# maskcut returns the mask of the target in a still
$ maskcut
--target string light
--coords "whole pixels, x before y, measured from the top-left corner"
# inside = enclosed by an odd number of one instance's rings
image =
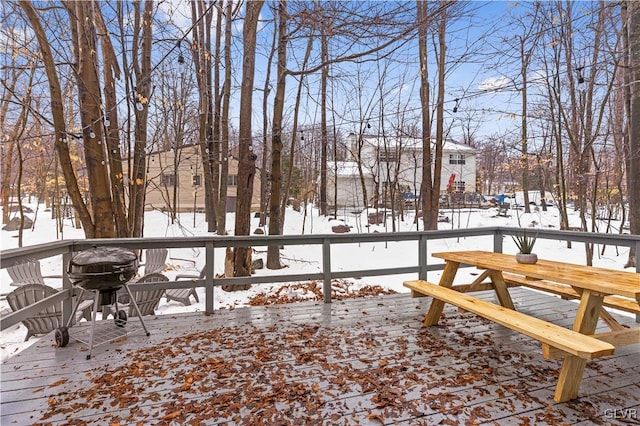
[[[456,98],[455,101],[455,106],[453,108],[453,113],[457,113],[459,105],[459,100],[460,102],[459,98]]]
[[[581,72],[584,67],[577,67],[575,69],[577,73],[577,80],[578,84],[581,84],[585,82],[585,80]]]
[[[179,39],[177,44],[179,52],[177,60],[178,64],[184,64],[185,61],[181,50],[181,39],[180,41]]]

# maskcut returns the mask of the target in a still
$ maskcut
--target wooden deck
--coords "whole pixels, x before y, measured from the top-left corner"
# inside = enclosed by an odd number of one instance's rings
[[[533,424],[626,424],[640,421],[640,360],[638,344],[619,349],[614,356],[588,363],[578,399],[558,405],[552,400],[560,362],[543,360],[538,342],[447,305],[441,326],[423,330],[421,323],[431,298],[413,298],[406,294],[325,303],[305,303],[224,310],[209,316],[200,313],[146,317],[150,338],[137,329],[123,339],[94,348],[92,360],[86,360],[86,346],[72,340],[68,347],[55,349],[50,335],[1,365],[1,425],[50,424],[262,424],[401,425],[464,424],[528,425]],[[575,303],[522,288],[510,290],[517,309],[566,326],[569,310],[577,308]],[[476,293],[493,300],[493,293]],[[82,326],[71,328],[72,334],[81,331]],[[139,324],[133,317],[127,327]],[[631,318],[621,318],[621,322],[634,323]]]

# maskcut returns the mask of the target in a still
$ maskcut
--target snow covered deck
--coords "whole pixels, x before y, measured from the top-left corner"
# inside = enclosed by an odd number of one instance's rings
[[[561,360],[543,360],[538,342],[450,306],[445,307],[446,318],[435,328],[421,329],[421,323],[431,298],[413,298],[407,293],[335,302],[329,304],[310,302],[217,311],[212,315],[198,313],[145,317],[151,337],[137,329],[121,340],[94,348],[92,360],[86,360],[86,346],[72,340],[67,347],[55,349],[53,335],[47,336],[1,365],[1,425],[46,424],[323,424],[342,425],[417,424],[623,424],[640,419],[640,361],[637,344],[619,349],[614,356],[588,363],[578,399],[559,405],[552,400]],[[567,314],[577,304],[520,287],[510,290],[517,309],[568,326],[573,316]],[[494,292],[476,293],[492,300]],[[633,324],[633,318],[621,317],[619,321]],[[129,326],[139,325],[137,318],[130,318]]]

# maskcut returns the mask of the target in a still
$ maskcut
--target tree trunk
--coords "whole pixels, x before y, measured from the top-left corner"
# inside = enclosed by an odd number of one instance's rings
[[[116,236],[121,238],[131,236],[130,230],[126,214],[125,190],[124,185],[124,177],[120,147],[119,124],[115,81],[120,78],[120,71],[116,55],[110,40],[106,26],[99,8],[95,8],[96,25],[99,29],[104,66],[103,72],[105,85],[104,90],[105,104],[103,121],[105,128],[105,137],[107,148],[107,155],[109,166],[109,175],[111,184]]]
[[[72,23],[77,25],[76,33],[77,37],[74,43],[76,49],[78,90],[81,122],[83,130],[84,151],[95,230],[94,237],[103,238],[110,238],[115,237],[114,214],[107,168],[107,161],[103,135],[100,84],[98,76],[98,66],[95,52],[97,52],[97,37],[92,9],[94,5],[84,2],[75,2],[71,13]]]
[[[216,215],[216,206],[214,194],[218,192],[218,176],[214,177],[215,163],[213,140],[213,121],[211,116],[213,112],[213,101],[211,72],[210,25],[206,25],[204,20],[200,19],[206,10],[204,0],[191,2],[192,21],[194,24],[192,54],[194,63],[199,94],[199,108],[198,143],[202,160],[204,182],[205,210],[209,233],[217,230]],[[207,16],[207,20],[210,24],[210,10]]]
[[[264,0],[257,0],[246,3],[246,13],[243,28],[243,69],[240,98],[239,161],[235,226],[235,235],[249,235],[250,229],[251,204],[253,191],[253,183],[255,172],[255,161],[257,157],[254,152],[252,144],[252,97],[254,84],[257,23]],[[251,247],[237,247],[234,251],[234,276],[249,276],[251,271]]]
[[[521,156],[520,161],[521,169],[521,174],[524,204],[525,213],[530,213],[529,199],[528,190],[529,186],[528,181],[528,157],[527,110],[528,82],[527,75],[531,52],[525,52],[525,43],[524,39],[520,39],[521,57],[521,67],[522,87],[521,91],[522,101],[521,132]]]
[[[321,59],[324,65],[321,71],[321,104],[320,108],[321,120],[321,148],[320,171],[320,201],[319,206],[321,215],[328,215],[327,176],[328,150],[328,142],[327,121],[326,108],[328,69],[328,60],[327,31],[322,28],[321,37]]]
[[[144,209],[146,186],[146,152],[148,108],[151,91],[151,59],[153,16],[153,1],[147,0],[144,6],[144,10],[141,17],[140,5],[134,1],[135,17],[132,58],[134,73],[137,82],[136,93],[133,100],[135,105],[134,111],[135,115],[134,141],[132,175],[130,186],[129,220],[133,238],[142,236],[144,217]],[[137,47],[141,43],[142,50],[140,54]],[[142,39],[139,43],[140,30]]]
[[[431,130],[430,119],[430,90],[428,76],[427,42],[428,28],[428,22],[427,3],[420,0],[417,0],[418,39],[419,45],[420,79],[420,87],[422,138],[422,181],[420,187],[420,197],[423,215],[423,226],[425,230],[432,229],[432,225],[427,215],[432,197],[431,150],[431,139],[430,134]]]
[[[286,86],[287,44],[288,40],[287,29],[287,1],[280,0],[278,11],[278,51],[276,92],[274,102],[272,141],[271,190],[269,214],[269,235],[281,235],[280,203],[282,186],[282,165],[281,161],[282,145],[282,123],[284,107]],[[269,245],[267,255],[267,269],[277,269],[281,268],[279,252],[279,245]]]
[[[446,40],[447,18],[447,9],[443,8],[439,16],[438,37],[439,46],[438,59],[438,88],[436,112],[436,133],[433,174],[433,180],[429,210],[423,213],[429,223],[429,229],[437,230],[439,210],[440,193],[444,138],[444,109],[445,87],[446,61]]]
[[[269,123],[268,110],[268,100],[271,89],[271,71],[273,60],[276,50],[276,44],[278,40],[278,31],[273,31],[271,46],[267,60],[266,69],[265,80],[263,88],[263,100],[262,104],[263,110],[263,121],[262,136],[263,140],[262,155],[262,162],[260,186],[260,217],[259,226],[263,226],[267,224],[267,213],[270,203],[270,169],[267,165],[269,161],[269,154],[268,127]],[[296,124],[294,119],[294,128]],[[269,263],[267,260],[267,268]]]
[[[222,187],[226,188],[220,175],[221,169],[226,162],[226,158],[227,154],[223,148],[225,141],[222,136],[222,104],[224,93],[224,89],[226,80],[222,82],[222,92],[220,88],[220,70],[222,54],[221,50],[222,28],[222,4],[217,7],[215,30],[215,48],[213,56],[214,60],[213,71],[213,115],[212,120],[213,124],[212,135],[215,142],[214,156],[215,160],[213,179],[214,190],[215,222],[216,230],[218,235],[226,235],[226,193],[223,199],[220,194]],[[211,21],[212,17],[206,20]]]
[[[627,180],[629,208],[630,233],[634,235],[640,235],[640,154],[640,108],[640,53],[640,8],[640,3],[633,1],[627,2],[629,24],[628,29],[629,50],[631,81],[631,109],[629,119],[629,129],[628,150],[629,154]],[[637,253],[631,249],[627,266],[637,265]]]

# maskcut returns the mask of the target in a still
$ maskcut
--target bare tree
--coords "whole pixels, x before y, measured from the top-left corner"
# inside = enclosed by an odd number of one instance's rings
[[[250,223],[251,203],[253,191],[253,181],[255,173],[255,161],[257,157],[253,150],[252,139],[252,98],[254,82],[255,64],[256,37],[259,14],[265,1],[259,0],[246,3],[246,12],[243,29],[243,68],[241,88],[239,143],[239,162],[235,227],[235,235],[250,235]],[[247,247],[236,247],[233,254],[234,276],[249,276],[251,271],[251,249]]]
[[[287,2],[283,0],[278,2],[277,19],[278,37],[277,62],[277,79],[274,103],[271,155],[272,160],[271,167],[271,190],[269,214],[269,235],[278,235],[282,233],[281,227],[280,202],[282,183],[281,161],[282,145],[282,123],[285,98],[286,80],[287,42],[288,38],[287,29]],[[267,261],[267,267],[271,269],[280,269],[279,245],[268,246]]]
[[[104,127],[108,161],[110,168],[109,178],[111,183],[115,228],[117,237],[126,237],[131,235],[130,224],[127,219],[125,195],[124,174],[120,146],[120,132],[118,108],[116,89],[116,82],[120,77],[120,69],[115,51],[112,43],[100,9],[96,9],[95,20],[98,29],[102,47],[105,104],[104,109]]]
[[[640,88],[640,58],[637,54],[640,50],[640,4],[633,1],[625,1],[625,5],[627,9],[626,36],[628,40],[630,87],[630,109],[628,113],[629,131],[627,155],[627,185],[629,193],[629,208],[630,232],[635,235],[640,235]],[[637,252],[631,249],[627,266],[637,265]]]
[[[213,12],[212,5],[207,6],[205,0],[199,0],[191,3],[191,11],[193,26],[193,42],[192,53],[197,79],[199,94],[199,106],[200,114],[198,139],[201,152],[205,190],[205,208],[209,233],[217,230],[216,215],[219,174],[219,162],[215,155],[214,142],[214,89],[212,85],[212,67],[211,34],[211,23]],[[216,139],[215,143],[220,142]]]

